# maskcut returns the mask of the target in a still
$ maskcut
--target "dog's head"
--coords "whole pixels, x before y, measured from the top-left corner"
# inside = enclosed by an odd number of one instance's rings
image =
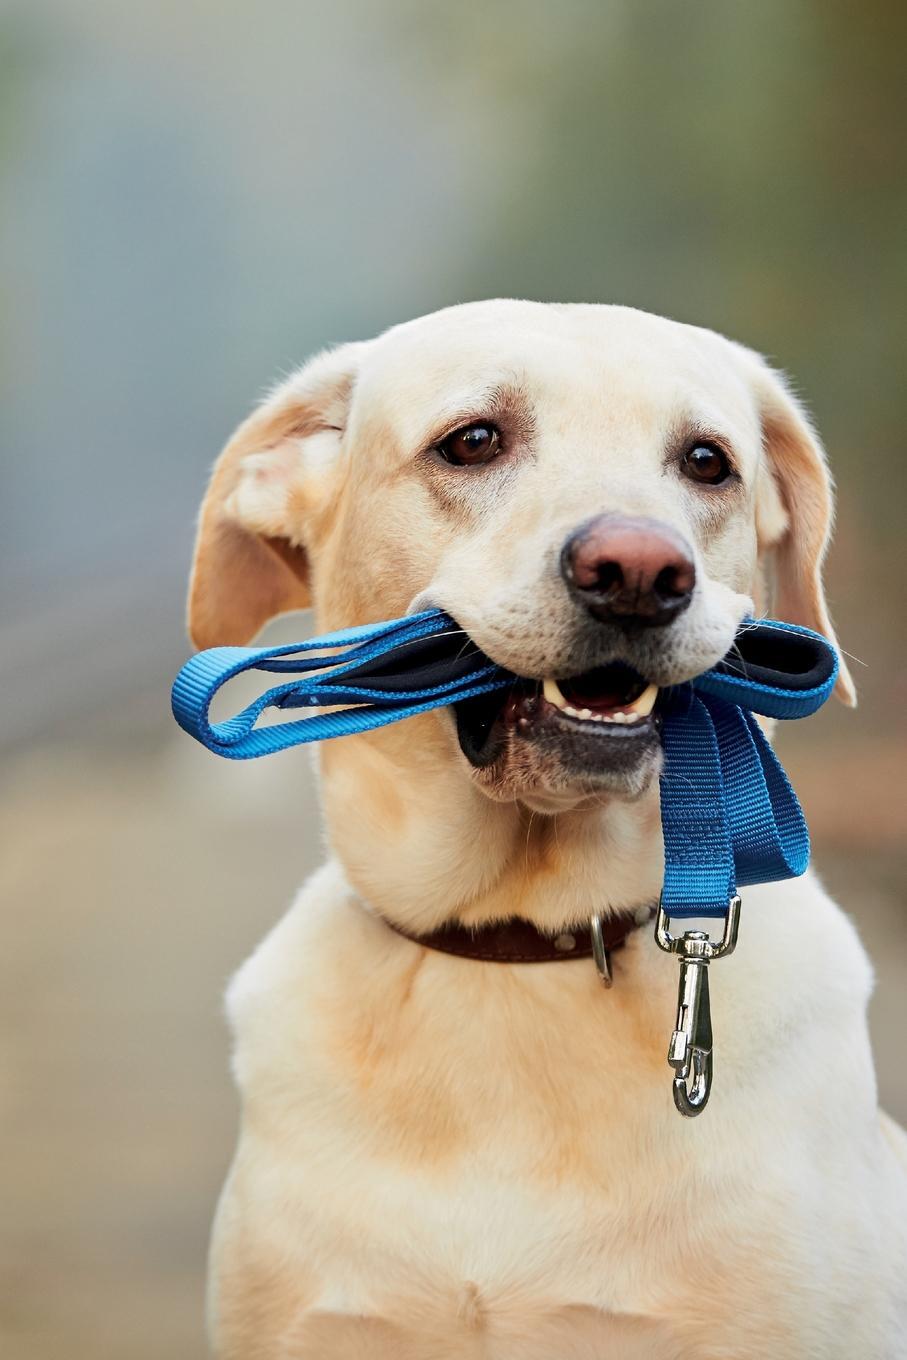
[[[389,618],[432,603],[448,611],[489,657],[525,679],[510,692],[421,719],[433,762],[443,762],[448,799],[457,780],[497,802],[548,813],[638,797],[652,788],[659,761],[657,690],[701,673],[725,654],[745,613],[763,608],[763,567],[771,572],[773,613],[833,637],[820,581],[833,504],[824,457],[809,422],[780,377],[753,353],[711,332],[624,308],[497,301],[452,308],[321,355],[280,386],[237,432],[217,464],[202,511],[190,600],[190,631],[197,646],[247,642],[272,615],[315,604],[321,626],[334,627]],[[395,764],[414,756],[413,742],[396,739]],[[852,703],[852,685],[843,666],[838,693]]]

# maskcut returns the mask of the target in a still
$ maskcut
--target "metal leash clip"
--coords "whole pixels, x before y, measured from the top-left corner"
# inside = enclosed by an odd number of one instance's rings
[[[702,930],[690,930],[677,939],[669,933],[670,919],[660,903],[656,918],[655,937],[660,949],[680,955],[680,971],[677,1022],[668,1051],[668,1063],[674,1069],[673,1094],[675,1105],[683,1116],[692,1117],[702,1112],[709,1098],[713,1071],[712,1049],[713,1045],[709,997],[708,964],[715,959],[725,957],[734,951],[737,941],[741,898],[736,895],[730,898],[722,940],[713,940]]]

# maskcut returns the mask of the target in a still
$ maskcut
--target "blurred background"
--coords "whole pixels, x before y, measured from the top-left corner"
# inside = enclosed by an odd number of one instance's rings
[[[220,763],[177,733],[168,713],[169,681],[187,653],[182,604],[195,515],[212,457],[267,384],[313,350],[460,300],[499,295],[627,303],[722,330],[764,351],[793,374],[825,437],[840,486],[839,528],[829,573],[833,608],[862,693],[855,716],[835,707],[780,739],[813,826],[819,869],[856,920],[879,971],[872,1016],[883,1102],[907,1119],[907,1077],[899,1051],[907,1018],[904,818],[907,751],[903,590],[905,278],[905,7],[889,2],[571,0],[454,5],[427,0],[263,0],[6,0],[0,12],[0,232],[6,269],[2,316],[0,635],[2,831],[0,1340],[10,1360],[201,1358],[204,1253],[212,1207],[231,1152],[236,1118],[219,1003],[224,983],[319,856],[318,814],[307,757],[292,753],[257,766]]]

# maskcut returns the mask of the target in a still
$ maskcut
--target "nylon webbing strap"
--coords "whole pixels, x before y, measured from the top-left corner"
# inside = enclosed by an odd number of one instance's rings
[[[661,696],[664,762],[661,780],[661,807],[665,854],[663,904],[670,917],[722,916],[736,887],[802,875],[809,860],[809,834],[795,792],[752,714],[788,719],[808,716],[824,703],[834,686],[839,665],[834,650],[822,637],[806,629],[775,621],[745,622],[732,650],[719,666]],[[249,759],[310,742],[366,731],[512,684],[516,677],[491,662],[449,616],[435,609],[399,620],[346,630],[278,648],[221,647],[198,653],[183,666],[172,688],[173,713],[181,726],[210,750],[229,759]],[[272,687],[231,718],[213,722],[209,712],[215,695],[228,681],[249,670],[294,677]],[[258,725],[266,710],[329,709],[287,722]]]
[[[178,723],[212,752],[231,759],[246,759],[278,752],[292,746],[365,731],[512,683],[513,676],[501,670],[475,649],[455,622],[436,609],[397,621],[343,630],[299,643],[273,648],[219,647],[198,653],[183,666],[173,686],[172,707]],[[302,676],[272,687],[233,717],[216,723],[211,721],[210,708],[215,695],[229,681],[247,670]],[[388,659],[405,650],[413,666],[413,644],[442,640],[448,643],[449,663],[438,657],[438,645],[420,648],[428,659],[418,670],[418,682],[414,687],[407,671],[388,670]],[[255,725],[267,709],[330,708],[336,704],[350,707],[268,726]]]
[[[665,712],[662,737],[665,757],[661,781],[661,810],[665,852],[665,876],[661,903],[671,918],[723,916],[737,887],[800,876],[808,867],[810,848],[808,828],[791,783],[753,713],[785,720],[809,716],[829,698],[838,674],[837,655],[825,639],[809,630],[774,620],[743,624],[732,652],[720,664],[674,693]]]

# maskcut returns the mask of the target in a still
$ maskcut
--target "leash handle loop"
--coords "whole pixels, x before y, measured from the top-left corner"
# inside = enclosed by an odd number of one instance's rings
[[[373,729],[461,699],[473,697],[510,683],[512,677],[477,652],[476,664],[450,677],[437,666],[438,680],[412,688],[386,689],[358,674],[398,649],[425,639],[462,635],[462,630],[446,614],[434,609],[399,620],[347,629],[276,648],[219,647],[197,653],[181,669],[172,688],[172,710],[179,725],[213,752],[230,759],[247,759],[274,753],[293,746]],[[272,687],[231,718],[213,722],[209,711],[216,694],[231,680],[248,671],[303,676]],[[330,708],[335,705],[348,705],[340,711],[319,712],[292,722],[255,726],[267,709]]]

